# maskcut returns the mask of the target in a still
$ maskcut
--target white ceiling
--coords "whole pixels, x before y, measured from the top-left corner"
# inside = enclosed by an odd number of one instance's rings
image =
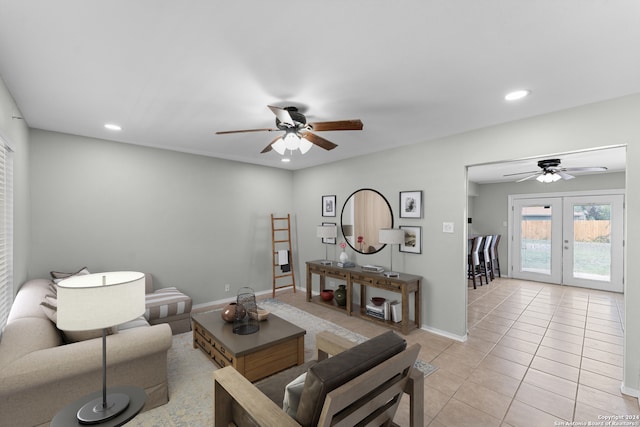
[[[298,169],[590,103],[640,92],[640,3],[636,0],[464,0],[351,0],[191,1],[159,0],[0,0],[0,74],[21,110],[10,114],[21,115],[31,127],[291,169]],[[266,132],[215,136],[214,131],[269,127],[275,123],[267,104],[303,106],[310,122],[360,118],[364,123],[364,131],[325,132],[320,135],[340,145],[329,153],[317,147],[304,155],[295,152],[290,163],[281,163],[278,153],[259,154],[275,135]],[[531,89],[532,95],[523,100],[508,104],[502,96],[516,88]],[[102,128],[105,121],[121,124],[123,131],[115,133]]]

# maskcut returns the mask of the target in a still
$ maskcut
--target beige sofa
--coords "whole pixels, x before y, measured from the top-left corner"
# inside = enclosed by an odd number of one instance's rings
[[[36,279],[27,282],[21,287],[13,303],[5,329],[0,342],[0,427],[35,426],[48,426],[50,421],[61,408],[87,394],[100,390],[102,386],[102,339],[97,338],[65,344],[61,333],[46,315],[40,303],[49,292],[49,280]],[[126,329],[122,328],[116,333],[107,337],[108,386],[123,385],[134,385],[144,388],[148,396],[144,411],[168,403],[167,364],[167,353],[172,341],[171,329],[167,323],[150,326],[143,320],[137,320],[137,326]]]

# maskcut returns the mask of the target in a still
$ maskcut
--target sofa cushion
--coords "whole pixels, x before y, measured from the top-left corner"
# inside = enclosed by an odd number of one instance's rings
[[[10,364],[19,359],[31,353],[59,346],[63,344],[62,334],[49,320],[44,317],[40,318],[34,317],[17,318],[7,325],[4,330],[0,347],[0,378],[4,369],[11,369]]]
[[[406,349],[406,341],[391,330],[334,356],[319,362],[308,370],[304,387],[295,419],[303,426],[314,426],[318,423],[323,405],[327,394],[391,357]]]
[[[174,287],[160,289],[151,294],[146,294],[145,299],[145,304],[146,308],[144,316],[149,321],[183,314],[191,312],[192,306],[192,299],[188,296],[184,294]]]

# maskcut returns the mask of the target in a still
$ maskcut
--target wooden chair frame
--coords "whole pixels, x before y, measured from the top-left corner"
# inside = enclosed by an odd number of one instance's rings
[[[319,421],[318,426],[353,426],[356,420],[368,417],[365,425],[378,426],[397,426],[391,421],[399,404],[402,393],[406,393],[410,400],[410,427],[423,427],[424,379],[422,372],[411,368],[419,353],[420,346],[415,344],[403,351],[327,394]],[[213,394],[214,404],[214,426],[231,426],[246,427],[237,424],[233,417],[234,411],[240,410],[250,417],[258,425],[264,427],[274,427],[301,426],[231,366],[213,372],[214,386]],[[318,360],[322,360],[354,346],[358,344],[328,332],[322,332],[316,335],[316,343]]]

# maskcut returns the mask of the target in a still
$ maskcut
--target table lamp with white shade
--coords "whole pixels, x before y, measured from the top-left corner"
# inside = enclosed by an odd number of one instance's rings
[[[379,242],[383,244],[387,244],[391,245],[404,243],[405,234],[404,230],[400,229],[385,228],[379,230]],[[393,271],[392,261],[393,257],[392,247],[390,247],[390,270],[383,273],[387,277],[398,277],[399,273]]]
[[[82,424],[99,424],[115,417],[127,409],[132,399],[125,393],[107,393],[106,378],[106,337],[108,328],[130,321],[145,313],[145,277],[143,272],[119,271],[76,276],[63,280],[58,284],[57,299],[57,325],[59,329],[70,331],[82,331],[102,329],[102,397],[88,401],[77,413],[78,422]],[[138,410],[142,409],[143,401]]]
[[[321,225],[317,227],[317,237],[324,239],[337,238],[337,226],[334,224],[331,225]],[[328,248],[329,247],[325,246],[325,260],[321,261],[321,264],[329,265],[333,263],[328,259]]]

